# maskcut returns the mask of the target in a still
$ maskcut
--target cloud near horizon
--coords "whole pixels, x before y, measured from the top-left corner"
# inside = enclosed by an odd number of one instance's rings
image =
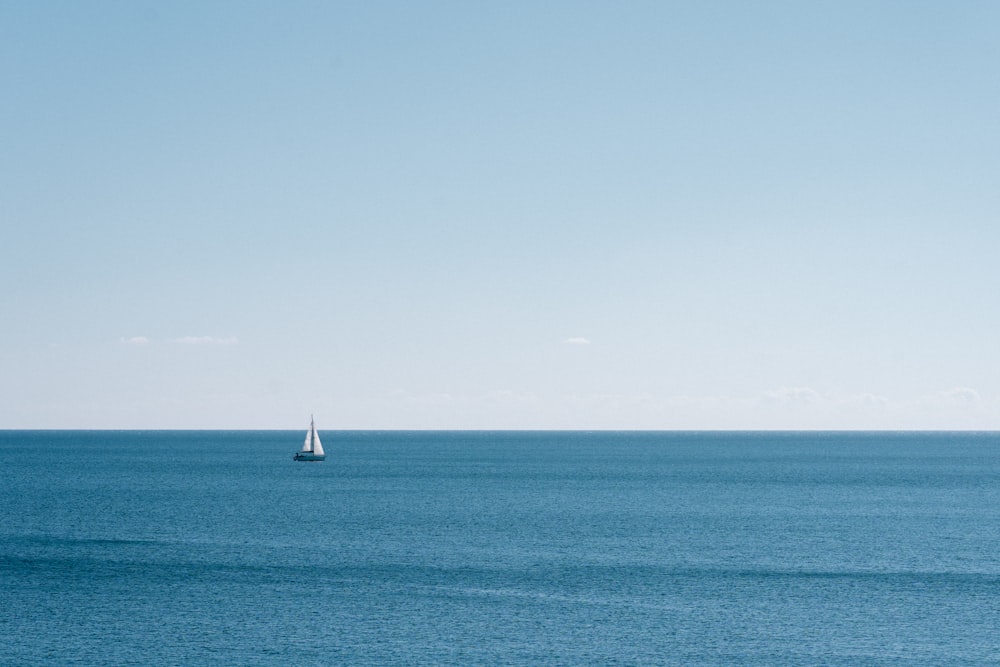
[[[565,344],[574,345],[588,345],[592,342],[590,340],[584,337],[570,337],[564,341]]]
[[[781,387],[775,390],[765,391],[763,395],[764,400],[771,402],[805,404],[811,404],[821,402],[824,398],[819,392],[807,387]]]
[[[949,390],[940,392],[936,395],[948,404],[967,404],[980,403],[983,399],[977,390],[967,387],[956,387]]]
[[[150,343],[150,338],[143,336],[134,336],[132,337],[122,337],[120,340],[122,343],[130,345],[145,345]]]
[[[380,408],[385,414],[394,414],[393,428],[461,429],[688,430],[1000,430],[1000,398],[962,386],[918,396],[887,396],[869,392],[845,393],[821,391],[808,386],[791,385],[740,395],[714,394],[697,395],[618,392],[575,393],[537,392],[525,388],[470,392],[459,389],[426,392],[397,389],[384,397],[392,402],[390,409]]]

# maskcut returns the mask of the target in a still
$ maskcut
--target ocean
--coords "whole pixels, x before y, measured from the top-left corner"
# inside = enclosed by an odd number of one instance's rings
[[[254,431],[0,431],[0,665],[934,665],[1000,665],[1000,433],[704,432],[321,432],[328,457],[324,463],[292,462],[305,432]]]

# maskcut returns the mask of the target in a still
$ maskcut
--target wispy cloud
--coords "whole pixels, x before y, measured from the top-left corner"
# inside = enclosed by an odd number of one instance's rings
[[[774,390],[764,392],[763,396],[766,401],[785,404],[789,403],[796,404],[812,404],[821,402],[823,398],[819,393],[812,389],[807,387],[781,387]]]
[[[588,345],[592,342],[590,340],[584,337],[570,337],[564,341],[565,344],[574,345]]]
[[[145,345],[150,343],[150,339],[144,336],[134,336],[132,337],[122,337],[120,340],[121,343],[129,345]]]
[[[888,398],[883,396],[865,392],[865,393],[842,397],[840,401],[843,405],[860,407],[881,408],[887,407],[890,403]]]
[[[238,343],[239,339],[235,337],[192,336],[185,336],[183,337],[175,338],[170,342],[186,345],[233,345]]]
[[[947,404],[958,405],[980,403],[982,399],[980,395],[976,390],[966,387],[958,387],[941,392],[937,395]]]

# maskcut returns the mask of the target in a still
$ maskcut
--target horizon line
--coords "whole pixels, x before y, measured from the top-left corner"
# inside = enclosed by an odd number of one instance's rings
[[[462,428],[317,428],[317,431],[336,432],[401,432],[454,433],[498,433],[502,432],[519,433],[549,432],[558,433],[971,433],[1000,434],[1000,429],[950,428],[923,429],[919,428],[721,428],[717,429],[685,428]],[[71,428],[16,428],[0,427],[0,433],[11,432],[249,432],[272,431],[276,432],[299,431],[304,428],[193,428],[189,427],[171,428]]]

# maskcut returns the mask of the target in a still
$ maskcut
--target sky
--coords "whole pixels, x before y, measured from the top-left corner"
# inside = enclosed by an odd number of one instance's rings
[[[0,428],[217,429],[305,428],[312,413],[322,429],[1000,429],[1000,77],[1000,3],[899,1],[353,2],[69,2],[0,1]]]

